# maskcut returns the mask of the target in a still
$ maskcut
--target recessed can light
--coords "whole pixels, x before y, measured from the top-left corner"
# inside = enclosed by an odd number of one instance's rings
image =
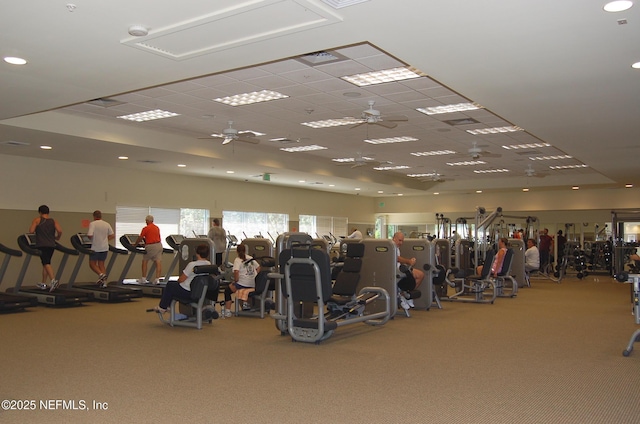
[[[633,2],[628,0],[619,0],[615,1],[612,1],[604,5],[604,10],[608,12],[619,12],[627,10],[633,6]]]
[[[10,64],[17,65],[23,65],[27,63],[27,62],[25,59],[17,57],[4,57],[4,61]]]

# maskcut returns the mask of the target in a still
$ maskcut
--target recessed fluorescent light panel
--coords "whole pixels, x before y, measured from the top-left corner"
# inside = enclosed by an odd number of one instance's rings
[[[411,153],[409,154],[420,157],[423,156],[437,156],[442,155],[455,154],[456,152],[455,151],[447,150],[440,150],[436,151],[416,152]]]
[[[117,116],[117,118],[123,119],[136,122],[141,122],[160,119],[168,118],[176,116],[179,116],[179,114],[167,111],[157,109],[155,110],[149,111],[132,114],[127,115]]]
[[[460,104],[446,105],[433,107],[419,108],[415,109],[422,113],[429,115],[443,114],[448,113],[461,112],[480,109],[484,107],[475,103],[461,103]]]
[[[260,91],[242,94],[220,98],[212,99],[215,101],[232,106],[238,106],[280,99],[284,98],[288,98],[289,96],[273,91],[265,90]]]
[[[510,171],[507,169],[489,169],[487,170],[475,170],[472,172],[479,174],[500,173],[505,173]]]
[[[376,139],[368,139],[364,140],[364,142],[372,144],[387,144],[407,142],[417,141],[418,139],[408,136],[400,136],[396,137]]]
[[[336,9],[338,9],[349,6],[369,1],[370,0],[322,0],[323,2],[332,7]]]
[[[467,166],[482,165],[487,163],[483,161],[460,161],[462,162],[459,162],[445,163],[450,166]]]
[[[509,133],[514,132],[523,131],[523,129],[517,126],[506,126],[502,127],[487,128],[471,130],[466,130],[469,134],[476,135],[487,135],[492,134]]]
[[[341,77],[344,80],[360,87],[390,82],[399,81],[422,77],[419,73],[409,68],[401,67],[389,69]]]
[[[351,158],[336,158],[332,159],[332,161],[340,163],[352,163],[356,161],[356,160],[357,159],[349,157]],[[374,159],[372,158],[362,156],[361,160],[367,161],[371,161]]]
[[[551,144],[547,143],[530,143],[530,144],[508,145],[503,145],[502,148],[509,150],[530,149],[540,148],[547,147],[551,147]]]
[[[437,175],[436,173],[422,173],[418,174],[407,174],[408,177],[414,178],[418,178],[433,177]]]
[[[533,161],[554,160],[566,159],[570,159],[573,157],[569,155],[553,155],[551,156],[543,156],[529,157],[529,159]]]
[[[316,145],[309,145],[307,146],[300,146],[284,148],[280,148],[280,150],[287,152],[306,152],[318,150],[324,150],[328,148],[322,146]]]
[[[384,171],[397,170],[408,169],[411,167],[404,165],[399,165],[395,166],[381,166],[372,168],[375,170]]]
[[[346,117],[348,118],[331,119],[318,121],[304,122],[300,124],[313,128],[326,128],[339,126],[350,125],[354,125],[362,122],[362,120]]]
[[[574,165],[554,166],[549,166],[549,168],[553,170],[572,169],[587,168],[588,166],[589,165],[581,164],[579,165]]]

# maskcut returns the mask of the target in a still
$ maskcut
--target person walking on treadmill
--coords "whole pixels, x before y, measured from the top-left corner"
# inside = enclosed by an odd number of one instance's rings
[[[220,221],[218,218],[214,218],[212,222],[213,224],[212,228],[208,231],[208,237],[213,241],[214,245],[215,261],[217,266],[221,266],[223,261],[223,253],[226,247],[226,232],[220,225]]]
[[[138,283],[143,284],[148,284],[149,282],[147,278],[148,261],[153,261],[155,264],[155,278],[152,283],[159,284],[161,276],[161,271],[163,248],[161,241],[160,230],[158,226],[154,224],[154,217],[148,214],[145,218],[146,226],[142,229],[141,233],[136,240],[135,245],[140,245],[143,241],[146,252],[143,258],[142,265],[142,276]]]
[[[100,210],[95,210],[93,214],[94,221],[89,224],[87,235],[92,241],[91,246],[92,253],[90,255],[90,268],[99,276],[96,285],[102,287],[107,287],[107,277],[105,263],[109,249],[109,240],[114,239],[115,234],[110,224],[102,220],[102,215]]]
[[[48,287],[51,293],[58,287],[59,283],[54,277],[54,272],[50,262],[56,246],[56,241],[60,239],[62,232],[61,228],[57,221],[49,216],[50,211],[48,206],[42,204],[38,209],[39,216],[32,221],[29,231],[29,233],[35,233],[36,244],[35,247],[41,251],[42,275],[42,282],[36,285],[45,291]],[[51,280],[50,288],[47,284],[47,279]]]

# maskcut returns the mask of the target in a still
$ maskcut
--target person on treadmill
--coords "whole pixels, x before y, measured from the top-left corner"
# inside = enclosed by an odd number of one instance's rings
[[[87,235],[92,241],[91,246],[92,253],[90,255],[90,268],[99,276],[96,285],[102,287],[107,287],[106,281],[107,277],[105,263],[109,249],[109,240],[115,239],[115,234],[110,224],[102,220],[102,215],[100,210],[95,210],[93,214],[94,221],[89,224]]]
[[[33,220],[29,229],[29,233],[35,233],[36,245],[34,247],[41,251],[42,275],[42,281],[36,285],[45,291],[48,287],[51,293],[58,287],[59,283],[54,277],[54,272],[51,264],[51,260],[56,246],[56,241],[60,239],[62,232],[61,228],[57,221],[49,216],[50,211],[49,207],[45,205],[41,205],[38,209],[39,216]],[[47,279],[51,280],[50,288],[47,284]]]
[[[152,309],[156,312],[163,313],[167,312],[174,298],[183,299],[190,302],[191,296],[191,290],[190,286],[191,282],[196,275],[193,270],[196,266],[207,265],[212,265],[208,258],[210,254],[210,247],[205,244],[201,244],[196,247],[196,260],[188,263],[179,277],[177,281],[169,281],[163,291],[159,305]]]
[[[155,271],[156,277],[153,282],[155,284],[160,284],[163,247],[161,241],[160,230],[158,226],[154,224],[154,217],[148,214],[145,218],[146,226],[142,229],[141,233],[136,240],[135,245],[140,245],[144,240],[144,245],[146,252],[143,258],[142,265],[142,276],[138,283],[143,284],[148,284],[147,275],[147,271],[148,261],[152,261],[156,264]]]

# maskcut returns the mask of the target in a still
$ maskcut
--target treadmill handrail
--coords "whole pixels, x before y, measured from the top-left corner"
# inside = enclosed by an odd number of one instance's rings
[[[0,252],[4,253],[8,255],[17,257],[21,257],[23,252],[22,251],[10,248],[0,243]]]

